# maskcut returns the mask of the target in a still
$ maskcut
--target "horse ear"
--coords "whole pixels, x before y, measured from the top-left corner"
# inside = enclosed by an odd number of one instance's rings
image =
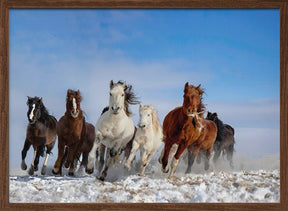
[[[110,83],[110,88],[111,90],[114,84],[113,80],[111,80]]]
[[[199,84],[196,88],[200,94],[201,96],[204,92],[201,88],[201,84]]]
[[[42,97],[39,99],[39,103],[42,104],[43,104]]]
[[[184,87],[184,91],[185,93],[187,89],[189,85],[189,84],[190,83],[186,82]]]
[[[143,106],[140,102],[139,107],[140,110]]]

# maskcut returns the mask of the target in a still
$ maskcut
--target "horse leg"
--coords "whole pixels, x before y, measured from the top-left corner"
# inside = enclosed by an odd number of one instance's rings
[[[149,154],[148,155],[148,156],[144,162],[142,162],[140,173],[141,176],[144,176],[145,174],[145,170],[147,166],[150,162],[152,158],[155,153],[155,151],[154,151]]]
[[[131,163],[133,159],[134,158],[136,153],[140,146],[138,142],[136,142],[136,139],[133,143],[133,146],[130,154],[128,159],[127,160],[126,165],[125,163],[125,167],[129,170],[131,169]]]
[[[124,156],[122,162],[122,164],[125,164],[131,153],[134,141],[132,140],[129,142],[128,143],[125,148],[124,152]],[[131,160],[130,164],[132,162]]]
[[[221,143],[215,142],[213,146],[214,151],[215,153],[214,152],[213,162],[216,163],[220,156],[221,153],[221,149],[220,144]]]
[[[99,172],[101,171],[104,165],[105,158],[104,160],[104,158],[106,149],[105,145],[101,144],[100,146],[99,153],[100,157],[99,155],[98,171]],[[108,151],[106,154],[106,158],[108,155]]]
[[[211,148],[206,151],[206,154],[204,166],[205,171],[207,171],[209,168],[209,161],[213,148],[212,146]]]
[[[38,171],[39,158],[41,154],[42,156],[44,146],[38,146],[40,147],[35,147],[34,150],[34,156],[33,160],[31,164],[31,166],[28,172],[30,174],[28,175],[33,175],[34,173],[34,171]]]
[[[146,151],[142,149],[141,152],[141,163],[140,172],[140,176],[144,176],[145,168],[146,164],[145,166],[147,159],[148,156]]]
[[[164,149],[164,153],[162,159],[162,170],[164,173],[168,173],[169,169],[168,164],[167,166],[168,162],[169,155],[172,145],[169,140],[166,140]]]
[[[25,160],[27,153],[27,152],[29,149],[31,145],[30,141],[27,139],[25,139],[25,141],[22,152],[22,157],[21,168],[22,170],[26,170],[27,168],[27,164],[26,166]]]
[[[33,175],[34,173],[34,162],[36,158],[37,152],[37,147],[35,147],[34,150],[34,155],[33,160],[31,164],[31,168],[30,166],[28,173],[30,174],[28,175]]]
[[[96,139],[93,144],[93,146],[89,154],[87,167],[86,168],[86,173],[91,174],[93,173],[94,169],[94,159],[95,157],[98,144],[96,141]]]
[[[63,155],[68,153],[68,152],[66,147],[65,147],[64,140],[60,137],[58,137],[58,156],[53,168],[52,172],[53,174],[57,174],[62,175],[62,165],[66,156]],[[65,150],[63,149],[65,148]],[[63,152],[65,151],[65,153]]]
[[[198,155],[196,159],[197,164],[200,164],[201,163],[201,159],[202,155],[201,153],[199,154]],[[188,160],[188,162],[189,162],[189,161]]]
[[[76,143],[71,146],[70,145],[68,156],[66,163],[66,164],[69,168],[68,175],[70,176],[74,176],[74,172],[76,165],[77,167],[77,161],[78,163],[81,152],[78,151],[78,150],[81,146],[81,144],[83,143],[79,142],[77,143]]]
[[[51,152],[53,147],[54,147],[55,143],[56,142],[52,142],[52,143],[46,146],[46,155],[43,166],[41,170],[41,174],[44,175],[46,174],[46,168],[49,156]]]
[[[232,144],[228,147],[227,152],[227,159],[229,162],[231,168],[233,169],[234,168],[233,159],[232,161],[234,149],[234,144]]]
[[[115,159],[119,153],[115,148],[111,148],[113,149],[110,149],[110,153],[109,153],[110,155],[107,162],[106,162],[103,170],[100,177],[98,177],[99,180],[104,181],[107,175],[107,172],[110,166],[114,163]]]
[[[193,150],[188,149],[188,164],[185,174],[191,173],[191,168],[194,162],[194,158],[195,158],[193,151]],[[197,159],[199,156],[198,154]]]
[[[179,144],[177,151],[175,155],[172,160],[171,165],[171,169],[168,179],[172,179],[174,178],[174,174],[178,165],[179,161],[179,159],[184,150],[187,148],[187,145],[183,143]]]

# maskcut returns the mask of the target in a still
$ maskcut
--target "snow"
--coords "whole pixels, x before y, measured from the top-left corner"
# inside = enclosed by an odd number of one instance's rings
[[[280,167],[279,156],[271,156],[256,160],[248,160],[240,157],[233,159],[236,160],[234,171],[229,168],[228,162],[220,161],[220,164],[212,165],[208,171],[204,170],[203,164],[194,163],[191,174],[185,174],[187,160],[181,160],[175,174],[178,178],[174,180],[167,180],[167,174],[162,173],[160,164],[154,158],[146,170],[146,176],[138,176],[139,162],[135,162],[132,170],[129,172],[120,165],[110,168],[105,182],[96,179],[96,173],[89,175],[85,174],[83,168],[78,170],[75,177],[68,176],[67,169],[64,169],[63,176],[53,176],[51,172],[52,166],[47,167],[48,175],[42,176],[39,171],[33,176],[29,176],[26,171],[18,169],[10,170],[9,199],[11,203],[31,202],[48,203],[91,202],[108,203],[132,203],[136,202],[155,203],[165,203],[222,202],[280,202]]]

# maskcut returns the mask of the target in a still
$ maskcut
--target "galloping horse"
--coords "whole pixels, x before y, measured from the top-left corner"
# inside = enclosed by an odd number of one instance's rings
[[[131,167],[131,163],[134,157],[135,157],[136,151],[140,148],[141,161],[141,165],[140,174],[144,176],[145,170],[151,159],[162,143],[163,139],[162,127],[159,123],[157,112],[152,105],[144,105],[140,104],[139,108],[139,112],[140,118],[138,125],[138,129],[134,138],[132,150],[128,159],[125,165],[130,171]]]
[[[218,130],[216,140],[213,147],[215,153],[213,158],[213,162],[217,162],[218,159],[222,151],[222,155],[227,154],[227,159],[229,162],[231,168],[233,168],[233,159],[232,161],[233,156],[235,140],[234,137],[234,128],[227,124],[223,124],[223,123],[218,117],[217,113],[212,113],[208,112],[206,119],[212,120],[217,126]]]
[[[25,160],[27,152],[32,144],[34,149],[34,157],[30,168],[28,172],[31,176],[35,173],[33,172],[38,170],[39,156],[44,156],[45,145],[46,147],[46,155],[44,163],[41,172],[43,176],[46,172],[46,168],[49,155],[55,144],[56,136],[56,128],[57,122],[56,118],[50,115],[49,114],[42,101],[42,98],[36,97],[32,98],[28,96],[27,104],[29,108],[27,114],[28,119],[29,123],[27,127],[26,137],[24,145],[22,152],[22,161],[21,166],[22,170],[26,170],[27,166]]]
[[[202,95],[204,92],[200,87],[200,85],[196,87],[187,83],[186,83],[184,88],[183,105],[180,107],[178,107],[168,113],[165,118],[163,124],[163,130],[165,146],[159,160],[162,165],[162,169],[166,174],[169,170],[168,163],[169,152],[173,144],[177,144],[178,146],[176,153],[171,163],[171,169],[170,173],[169,178],[173,178],[174,173],[178,164],[180,156],[187,147],[199,138],[201,131],[201,126],[199,118],[195,118],[202,113],[204,109],[204,105],[202,103]]]
[[[205,170],[209,170],[209,161],[213,148],[214,143],[216,139],[217,133],[217,129],[216,124],[212,121],[201,118],[196,115],[196,118],[199,118],[199,120],[201,127],[201,132],[199,138],[189,146],[188,147],[188,166],[186,172],[186,173],[190,173],[191,172],[191,168],[197,155],[200,156],[199,152],[201,149],[201,151],[206,153],[205,162]]]
[[[110,82],[110,88],[109,109],[100,116],[96,124],[95,128],[96,134],[96,138],[92,149],[89,155],[89,159],[87,167],[88,170],[92,171],[94,165],[93,164],[98,144],[102,144],[106,146],[106,148],[110,149],[108,159],[105,163],[105,165],[99,178],[100,180],[104,180],[107,175],[108,168],[114,163],[116,157],[121,154],[122,151],[131,140],[133,139],[135,131],[135,127],[133,122],[130,116],[131,114],[129,107],[130,104],[136,104],[140,103],[136,99],[135,95],[132,91],[132,86],[127,85],[123,82],[119,81],[115,84],[112,79]],[[103,160],[104,154],[100,152],[100,160]]]
[[[79,90],[75,91],[68,89],[67,93],[66,102],[66,111],[59,121],[57,125],[58,145],[58,156],[53,169],[53,174],[62,174],[62,166],[65,161],[65,167],[69,169],[69,175],[74,175],[74,161],[79,160],[80,155],[84,150],[82,164],[86,166],[87,162],[87,157],[90,150],[94,141],[95,135],[94,126],[90,124],[85,122],[85,118],[81,109],[80,104],[82,98]]]

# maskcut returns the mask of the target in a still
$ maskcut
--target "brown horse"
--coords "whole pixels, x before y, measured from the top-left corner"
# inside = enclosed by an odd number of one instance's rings
[[[209,170],[209,161],[215,140],[216,140],[217,132],[217,127],[215,123],[213,121],[198,117],[196,114],[196,118],[198,118],[201,125],[201,132],[199,138],[188,147],[188,166],[186,172],[186,173],[190,173],[191,172],[191,168],[194,162],[194,159],[197,157],[198,154],[200,150],[206,154],[205,161],[205,170]]]
[[[58,156],[56,161],[52,172],[55,174],[62,174],[62,166],[65,161],[65,167],[69,169],[69,175],[74,175],[74,161],[78,160],[83,151],[83,160],[82,164],[86,167],[87,161],[87,157],[90,150],[93,144],[95,137],[95,133],[94,126],[85,122],[85,118],[81,109],[80,104],[82,98],[79,90],[75,91],[68,89],[67,93],[66,102],[66,111],[59,121],[57,125],[58,145]]]
[[[200,87],[200,85],[196,87],[187,83],[186,83],[184,88],[183,105],[180,107],[178,107],[168,113],[164,120],[163,125],[163,132],[165,145],[164,150],[159,160],[162,165],[162,169],[166,174],[169,170],[168,163],[169,152],[173,144],[177,144],[178,148],[171,164],[171,170],[169,178],[172,178],[178,164],[180,156],[186,148],[194,142],[199,139],[200,134],[201,130],[201,126],[199,118],[195,118],[198,114],[201,115],[205,107],[202,103],[202,95],[204,92]]]
[[[213,149],[215,153],[213,158],[213,162],[216,163],[218,159],[222,152],[222,155],[227,154],[227,159],[230,163],[230,167],[233,168],[233,156],[235,140],[234,135],[234,128],[227,124],[224,124],[218,117],[217,113],[212,113],[208,112],[206,119],[208,119],[214,122],[217,126],[218,131],[217,134],[216,140],[214,144]]]
[[[44,155],[45,145],[46,147],[46,156],[41,172],[43,176],[46,172],[46,168],[49,155],[55,144],[56,136],[56,128],[57,122],[56,118],[50,115],[46,109],[42,101],[42,98],[34,97],[35,98],[28,97],[27,104],[29,108],[28,109],[27,115],[29,122],[27,129],[26,138],[22,152],[22,161],[21,166],[22,170],[26,170],[27,166],[25,162],[26,155],[31,145],[33,145],[34,151],[34,156],[33,161],[30,168],[28,172],[31,176],[35,173],[33,172],[38,170],[39,157]]]

